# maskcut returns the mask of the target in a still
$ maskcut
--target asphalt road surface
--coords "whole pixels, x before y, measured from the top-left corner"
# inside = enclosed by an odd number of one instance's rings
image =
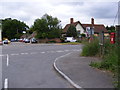
[[[0,56],[1,58],[2,56],[2,84],[4,88],[74,88],[65,80],[54,70],[53,65],[55,59],[61,56],[71,52],[80,52],[81,50],[81,45],[65,45],[47,44],[33,44],[17,43],[13,43],[11,44],[2,46],[2,53]]]

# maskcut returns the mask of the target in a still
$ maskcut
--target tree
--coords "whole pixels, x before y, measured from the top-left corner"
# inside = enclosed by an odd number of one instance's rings
[[[9,39],[16,38],[20,38],[20,37],[23,33],[23,31],[26,31],[29,27],[23,22],[19,21],[16,19],[7,18],[3,20],[2,21],[2,34],[3,38],[8,38]]]
[[[36,19],[33,26],[31,28],[32,30],[37,32],[37,36],[36,37],[40,39],[41,38],[56,38],[60,37],[60,26],[61,28],[60,21],[56,18],[52,18],[54,17],[47,15],[49,14],[44,14],[46,15],[43,15],[41,19]]]
[[[115,32],[115,26],[106,26],[106,28],[108,31],[109,32]]]
[[[71,25],[70,26],[67,31],[66,36],[68,37],[72,37],[76,38],[77,36],[77,31],[75,27],[76,26]]]

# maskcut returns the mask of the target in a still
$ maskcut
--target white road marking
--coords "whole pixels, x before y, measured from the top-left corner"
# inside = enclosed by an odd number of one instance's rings
[[[4,55],[0,55],[1,56],[6,56]]]
[[[39,52],[42,53],[46,53],[44,52]]]
[[[21,55],[27,55],[29,53],[21,53]]]
[[[65,52],[60,50],[58,51],[55,52]]]
[[[76,50],[78,49],[76,49],[71,50],[74,51],[81,51],[81,49]]]
[[[8,68],[9,65],[9,55],[7,53],[7,63],[6,64]]]
[[[4,85],[4,89],[7,90],[8,88],[8,80],[9,79],[5,78]]]
[[[18,54],[9,54],[13,56],[16,55],[20,55]]]
[[[24,53],[26,55],[29,53]]]

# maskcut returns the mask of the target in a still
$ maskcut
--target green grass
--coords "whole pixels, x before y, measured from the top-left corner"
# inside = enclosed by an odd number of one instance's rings
[[[99,41],[96,39],[90,43],[86,42],[88,43],[84,43],[85,45],[84,44],[83,49],[81,55],[84,56],[94,56],[98,54],[99,52],[100,45],[99,47]]]
[[[96,67],[101,69],[105,69],[113,72],[113,73],[117,72],[118,64],[118,60],[117,49],[116,45],[111,44],[107,41],[106,40],[105,44],[104,57],[101,59],[104,59],[100,62],[95,62],[93,63],[92,61],[91,66]]]
[[[81,43],[77,42],[68,42],[64,43],[60,43],[63,45],[79,45]]]
[[[104,49],[104,55],[102,57],[100,56],[102,60],[103,61],[97,62],[91,62],[90,65],[91,66],[96,68],[105,70],[110,71],[114,74],[117,79],[118,73],[118,67],[119,69],[118,62],[118,55],[119,51],[117,45],[115,44],[110,44],[110,41],[109,40],[105,40]],[[99,54],[100,52],[100,47],[98,43],[100,42],[97,40],[95,40],[91,43],[84,43],[83,51],[82,51],[81,55],[84,56],[97,56],[101,54]],[[114,81],[117,82],[118,82],[119,81]],[[119,83],[115,84],[117,85]]]

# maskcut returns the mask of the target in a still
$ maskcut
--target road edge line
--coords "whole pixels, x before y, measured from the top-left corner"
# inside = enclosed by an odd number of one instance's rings
[[[8,68],[9,65],[9,55],[7,53],[7,61],[6,64]]]
[[[82,88],[82,87],[73,82],[72,79],[71,79],[66,75],[59,69],[58,68],[56,64],[57,61],[61,58],[71,54],[72,53],[68,53],[68,54],[61,56],[55,59],[53,66],[56,71],[62,76],[73,86],[78,89]]]
[[[8,78],[5,78],[4,85],[4,89],[7,90],[8,88]]]

